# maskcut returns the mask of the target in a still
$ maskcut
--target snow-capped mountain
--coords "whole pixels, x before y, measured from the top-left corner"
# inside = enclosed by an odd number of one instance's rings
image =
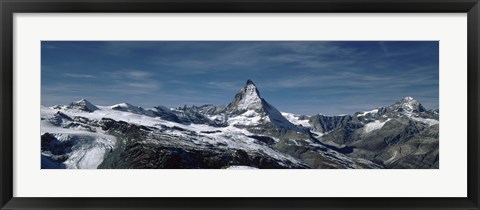
[[[99,109],[88,101],[84,99],[81,99],[81,100],[74,102],[73,102],[68,105],[57,105],[52,108],[58,109],[67,110],[75,110],[89,112],[93,112]]]
[[[269,124],[275,127],[294,130],[298,128],[285,118],[276,108],[260,97],[260,93],[254,83],[250,80],[248,80],[245,87],[241,89],[239,93],[236,94],[233,101],[226,107],[226,111],[229,117],[229,122],[238,125],[253,126],[257,126],[260,124]]]
[[[120,111],[133,113],[153,117],[157,116],[156,110],[154,109],[147,110],[141,107],[135,106],[128,103],[122,103],[118,104],[111,106],[111,109]]]
[[[388,111],[393,112],[408,113],[419,112],[423,112],[427,111],[419,102],[411,97],[408,96],[388,107],[387,108]]]
[[[387,107],[379,107],[370,111],[358,112],[333,128],[328,131],[328,135],[322,136],[322,141],[328,144],[339,145],[357,148],[349,155],[353,157],[362,157],[383,165],[387,168],[438,168],[438,148],[439,118],[438,111],[430,110],[425,109],[419,102],[411,97],[406,97]]]
[[[264,111],[264,102],[260,96],[260,94],[254,83],[250,80],[248,80],[245,87],[243,87],[240,91],[240,92],[235,95],[234,99],[227,107],[228,112],[231,113],[240,114],[250,110],[253,111],[260,112]]]
[[[41,140],[42,168],[234,168],[438,168],[438,111],[428,111],[417,101],[409,96],[388,107],[381,107],[365,112],[359,112],[354,115],[332,116],[317,115],[309,116],[287,113],[282,113],[260,96],[260,91],[252,81],[248,80],[245,86],[235,96],[231,103],[226,106],[209,105],[172,108],[161,106],[150,108],[144,108],[126,103],[122,103],[111,106],[96,106],[84,99],[69,104],[50,107],[41,106]]]

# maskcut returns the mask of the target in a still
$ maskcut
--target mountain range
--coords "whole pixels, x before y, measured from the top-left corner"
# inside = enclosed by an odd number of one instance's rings
[[[126,103],[117,104],[112,106],[97,106],[84,99],[65,105],[56,105],[52,107],[41,106],[41,169],[158,169],[243,169],[247,168],[272,169],[420,169],[439,169],[439,110],[428,110],[412,97],[406,97],[386,107],[379,107],[370,111],[358,112],[352,115],[330,116],[320,115],[309,116],[282,112],[262,98],[257,86],[250,79],[227,106],[204,105],[169,108],[162,106],[151,108],[144,108]]]

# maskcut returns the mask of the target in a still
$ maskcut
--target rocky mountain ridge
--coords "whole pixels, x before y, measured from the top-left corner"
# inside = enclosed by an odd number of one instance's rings
[[[125,103],[105,107],[96,106],[84,99],[69,104],[50,107],[41,107],[42,168],[197,168],[201,169],[218,168],[270,168],[438,168],[438,110],[427,110],[415,99],[407,97],[387,107],[381,107],[365,112],[358,112],[353,115],[335,116],[314,115],[310,116],[282,113],[260,96],[260,91],[252,81],[248,80],[245,86],[235,96],[231,103],[226,106],[218,106],[210,105],[170,108],[159,106],[152,108],[144,108]]]

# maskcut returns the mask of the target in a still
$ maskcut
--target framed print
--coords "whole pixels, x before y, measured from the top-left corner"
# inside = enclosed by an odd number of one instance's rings
[[[208,209],[212,208],[231,209],[332,209],[386,208],[399,209],[478,209],[478,112],[479,8],[477,0],[459,1],[316,1],[302,2],[280,1],[186,1],[129,1],[2,1],[1,170],[1,209],[65,209],[74,208],[97,209]]]

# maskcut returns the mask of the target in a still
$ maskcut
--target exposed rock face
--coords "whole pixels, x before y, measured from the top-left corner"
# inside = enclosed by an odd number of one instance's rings
[[[111,109],[120,111],[133,113],[143,115],[150,116],[152,117],[157,116],[155,112],[151,110],[146,110],[141,107],[135,106],[128,103],[120,103],[122,104],[118,104],[111,106]]]
[[[417,135],[408,140],[403,143],[390,147],[376,158],[383,163],[389,168],[400,168],[404,169],[415,168],[439,168],[439,140],[438,142],[439,134],[439,128],[438,124],[427,128],[422,131]]]
[[[324,133],[333,130],[338,127],[345,126],[347,122],[351,121],[352,119],[351,115],[333,116],[316,115],[311,117],[310,116],[309,122],[316,131]]]
[[[65,168],[65,165],[62,163],[68,159],[67,153],[71,152],[71,149],[74,144],[75,143],[71,141],[63,142],[57,140],[56,137],[48,133],[44,133],[46,134],[41,135],[41,149],[43,153],[49,153],[48,156],[42,154],[41,159],[41,169],[48,168]]]
[[[254,110],[252,111],[260,112],[264,111],[263,107],[264,105],[260,96],[260,94],[254,83],[250,80],[248,80],[245,87],[240,90],[240,92],[235,95],[234,99],[227,107],[227,111],[232,114],[236,114],[238,115],[243,113],[249,110]]]
[[[419,112],[423,112],[427,111],[419,102],[411,97],[405,97],[403,99],[388,107],[387,108],[387,112],[401,112],[406,113]]]
[[[420,103],[411,97],[407,97],[387,107],[381,107],[371,111],[365,112],[359,112],[340,126],[327,134],[321,137],[321,141],[334,144],[340,146],[354,147],[356,149],[348,156],[355,157],[359,157],[371,160],[382,165],[387,168],[438,168],[438,112],[425,109]]]
[[[210,119],[207,114],[204,114],[199,111],[204,111],[202,110],[197,108],[199,107],[186,107],[182,109],[178,109],[173,111],[175,115],[179,118],[181,123],[186,124],[205,124],[218,127],[223,127],[227,126],[227,125],[224,118],[221,118],[217,117],[214,119]]]
[[[278,110],[262,98],[261,98],[258,90],[254,83],[250,80],[248,80],[245,87],[241,89],[239,93],[236,94],[232,102],[227,106],[226,110],[227,114],[230,118],[235,117],[242,116],[242,115],[247,117],[252,118],[258,117],[262,124],[273,127],[286,129],[293,130],[297,130],[297,126],[294,125],[284,117],[282,115]],[[259,124],[255,124],[256,127]]]
[[[158,106],[154,108],[155,112],[155,115],[161,118],[161,119],[165,119],[165,120],[179,123],[183,123],[182,122],[178,116],[171,110],[163,106]]]
[[[248,165],[257,168],[307,168],[308,166],[298,163],[291,162],[288,160],[280,160],[265,154],[259,151],[252,151],[248,152],[244,150],[226,147],[220,142],[216,145],[211,142],[200,144],[191,141],[193,137],[201,138],[198,133],[181,130],[186,135],[178,136],[174,134],[179,128],[169,128],[165,127],[161,128],[136,126],[123,122],[118,122],[111,119],[103,119],[101,122],[103,129],[111,133],[115,133],[123,138],[121,145],[117,145],[117,149],[107,156],[99,168],[163,168],[178,169],[182,168],[215,169],[225,168],[229,166],[238,165]],[[183,141],[183,143],[178,145],[170,141]],[[140,141],[137,139],[143,139],[146,141]]]

